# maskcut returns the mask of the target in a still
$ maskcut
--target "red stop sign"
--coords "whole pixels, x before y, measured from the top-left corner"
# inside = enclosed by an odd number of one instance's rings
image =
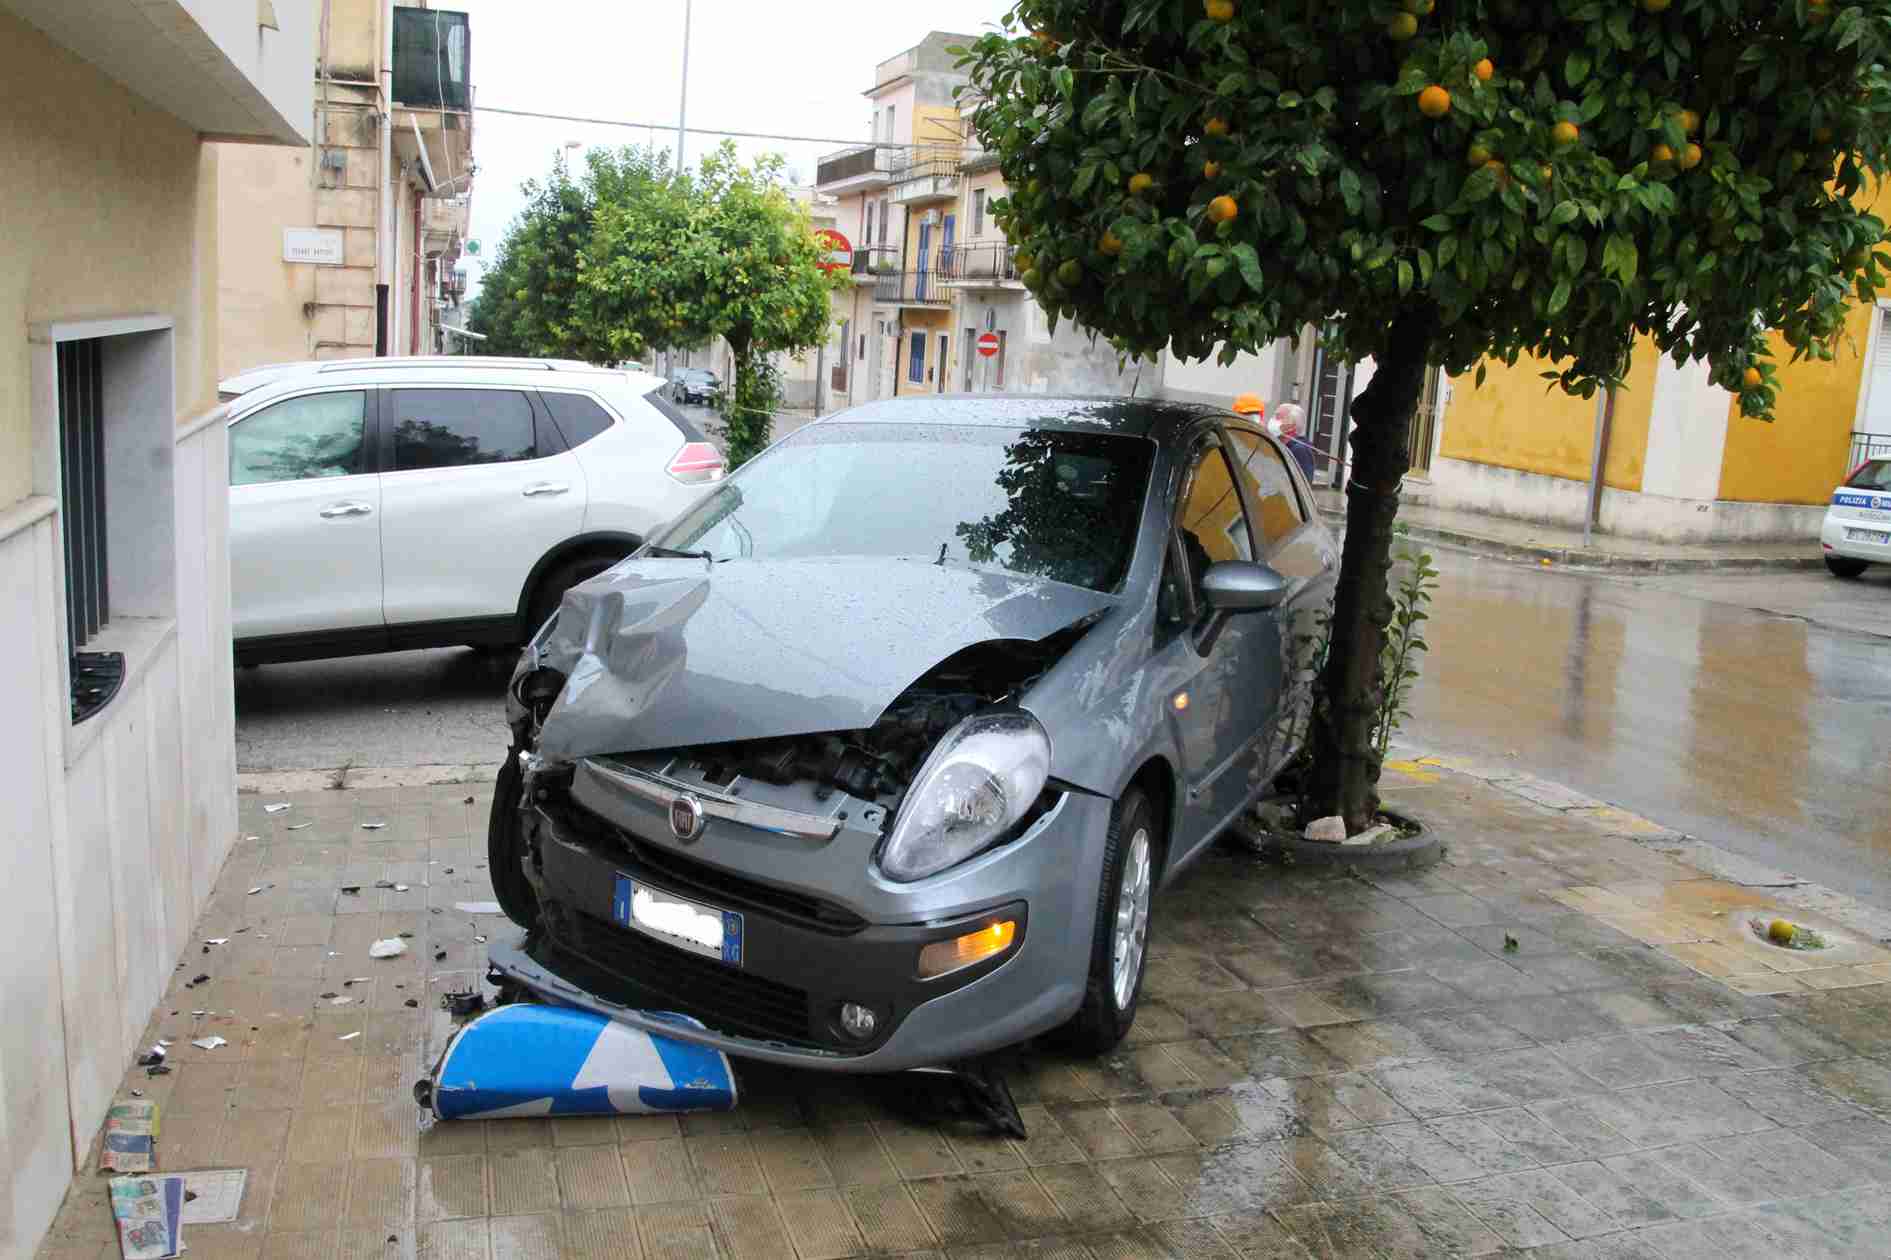
[[[976,347],[980,355],[987,358],[995,356],[998,352],[1000,345],[1000,341],[996,333],[988,331],[979,336],[976,343]]]

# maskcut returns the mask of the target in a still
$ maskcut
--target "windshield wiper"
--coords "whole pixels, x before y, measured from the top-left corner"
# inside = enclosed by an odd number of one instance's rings
[[[683,550],[654,545],[643,548],[642,555],[660,558],[699,558],[710,564],[715,562],[712,554],[705,550]]]

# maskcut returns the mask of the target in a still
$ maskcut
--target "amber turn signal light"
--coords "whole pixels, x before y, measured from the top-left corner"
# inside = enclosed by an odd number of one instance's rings
[[[1004,953],[1012,947],[1016,934],[1016,923],[1011,920],[1002,920],[956,938],[934,942],[923,947],[919,954],[918,975],[921,979],[936,978]]]

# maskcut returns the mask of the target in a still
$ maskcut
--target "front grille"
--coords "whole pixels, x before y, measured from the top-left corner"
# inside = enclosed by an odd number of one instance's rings
[[[630,930],[578,912],[549,915],[547,924],[555,943],[625,983],[627,1004],[649,1009],[670,1010],[696,1017],[711,1029],[725,1034],[811,1046],[809,996],[805,990],[773,981],[666,944]]]
[[[818,897],[788,890],[722,870],[638,838],[635,834],[574,805],[570,808],[548,807],[562,828],[574,828],[591,841],[604,840],[622,849],[649,878],[667,891],[720,907],[764,912],[813,930],[839,935],[856,932],[867,926],[866,920],[842,906]]]

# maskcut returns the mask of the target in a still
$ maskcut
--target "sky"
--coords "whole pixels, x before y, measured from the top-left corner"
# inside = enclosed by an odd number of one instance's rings
[[[470,238],[480,243],[468,275],[475,290],[482,274],[477,258],[489,258],[521,206],[520,183],[549,171],[554,155],[572,140],[584,147],[654,143],[658,149],[675,148],[686,0],[439,0],[439,6],[470,14],[475,105],[663,124],[658,131],[476,113],[472,140],[476,165]],[[818,156],[869,138],[870,112],[864,97],[876,64],[916,44],[932,29],[975,34],[998,27],[1012,0],[932,0],[924,5],[876,0],[832,0],[810,7],[783,0],[691,0],[688,126],[828,137],[841,143],[737,142],[744,159],[780,151],[803,183],[812,181]],[[684,153],[691,161],[721,142],[715,135],[689,134]]]

